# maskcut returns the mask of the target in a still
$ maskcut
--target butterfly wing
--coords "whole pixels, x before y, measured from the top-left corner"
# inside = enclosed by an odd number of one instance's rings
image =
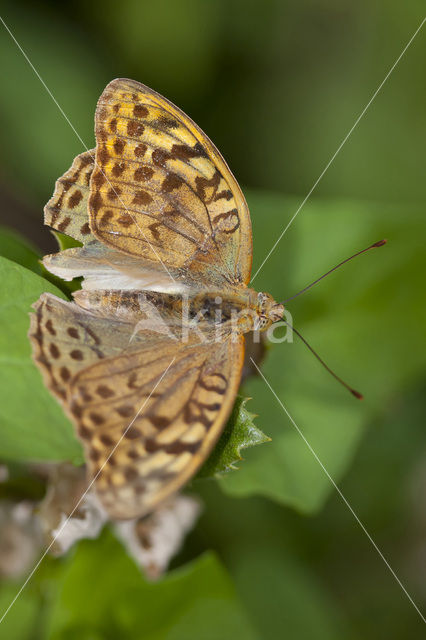
[[[187,344],[166,339],[143,346],[133,353],[102,360],[80,371],[74,378],[68,390],[68,402],[77,427],[77,431],[84,444],[97,494],[106,510],[115,518],[133,518],[149,513],[170,496],[177,492],[194,474],[208,455],[220,434],[231,410],[239,386],[243,357],[243,336],[234,341],[230,338],[222,344],[203,344],[191,341]]]
[[[151,289],[155,290],[183,292],[185,288],[180,274],[170,268],[167,272],[160,263],[124,254],[105,245],[95,239],[90,230],[88,211],[88,204],[90,193],[90,179],[95,163],[95,148],[76,156],[70,168],[56,182],[54,193],[44,208],[44,220],[45,224],[80,241],[85,246],[65,250],[44,257],[43,263],[48,271],[65,280],[70,280],[79,276],[83,277],[82,288],[93,289]],[[193,280],[191,288],[197,288],[197,283]]]
[[[42,373],[46,385],[62,404],[66,404],[67,390],[72,379],[78,371],[102,359],[117,355],[129,348],[129,340],[133,330],[134,324],[122,322],[118,318],[110,317],[106,318],[89,312],[76,304],[65,301],[51,294],[44,293],[33,306],[35,312],[30,314],[30,326],[29,335],[34,361]],[[158,340],[158,334],[141,336],[136,334],[130,343],[135,349],[143,338],[145,344],[148,339]]]
[[[83,243],[95,240],[90,229],[87,210],[90,191],[90,179],[95,163],[95,148],[76,156],[70,169],[56,181],[54,194],[44,208],[44,222],[56,230],[66,234]]]
[[[142,257],[163,265],[165,269],[184,269],[209,282],[240,284],[249,282],[252,257],[251,228],[248,208],[238,184],[215,146],[191,119],[166,99],[140,83],[125,79],[116,79],[107,86],[99,100],[96,112],[96,163],[91,178],[91,193],[89,203],[90,228],[95,237],[102,242],[129,255]]]
[[[31,319],[30,337],[34,359],[43,374],[46,385],[64,406],[75,425],[77,434],[83,443],[91,477],[95,478],[95,489],[104,506],[113,518],[133,518],[150,512],[187,482],[205,460],[220,434],[232,407],[240,380],[245,340],[241,335],[234,341],[230,335],[223,343],[203,343],[190,334],[187,344],[154,331],[141,331],[134,335],[134,324],[96,315],[50,294],[44,294],[36,304]]]

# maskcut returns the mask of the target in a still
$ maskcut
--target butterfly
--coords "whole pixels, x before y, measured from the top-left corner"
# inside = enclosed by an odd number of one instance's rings
[[[240,382],[247,331],[264,330],[283,316],[284,307],[269,295],[249,289],[252,255],[252,237],[249,210],[239,185],[216,147],[195,123],[168,100],[142,84],[128,79],[116,79],[109,83],[98,101],[95,118],[96,148],[77,155],[70,169],[57,181],[54,193],[45,208],[45,224],[79,241],[83,245],[44,257],[44,265],[50,272],[68,281],[82,275],[82,289],[74,292],[72,303],[44,293],[35,304],[31,316],[30,337],[35,361],[50,392],[61,402],[84,446],[88,472],[100,502],[113,519],[126,519],[148,515],[180,490],[206,460],[223,429],[232,408]]]

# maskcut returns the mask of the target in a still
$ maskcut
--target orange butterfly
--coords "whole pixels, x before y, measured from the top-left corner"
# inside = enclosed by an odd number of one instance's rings
[[[96,149],[77,156],[70,170],[57,181],[54,195],[45,208],[45,223],[84,244],[44,258],[46,269],[66,280],[83,275],[82,290],[75,292],[72,304],[45,293],[34,306],[30,332],[35,360],[49,388],[68,412],[84,445],[87,465],[100,501],[113,518],[133,518],[147,514],[180,489],[192,477],[209,454],[226,423],[239,386],[244,353],[244,333],[265,329],[282,317],[285,309],[268,295],[248,288],[252,259],[252,238],[249,212],[243,194],[218,150],[190,118],[166,99],[140,83],[125,79],[112,80],[100,97],[96,112]]]

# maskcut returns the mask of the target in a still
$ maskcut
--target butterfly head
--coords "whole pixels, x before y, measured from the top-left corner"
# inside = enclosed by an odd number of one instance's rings
[[[255,308],[257,316],[254,329],[261,331],[266,330],[270,325],[282,319],[284,312],[284,305],[275,301],[271,295],[265,292],[261,292],[257,294],[256,308]]]

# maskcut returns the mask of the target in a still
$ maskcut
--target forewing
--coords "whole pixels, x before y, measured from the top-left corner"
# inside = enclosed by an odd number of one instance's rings
[[[181,488],[194,474],[206,458],[220,434],[232,407],[239,384],[244,350],[243,336],[234,343],[231,338],[221,344],[187,344],[166,340],[140,349],[132,354],[103,360],[80,372],[74,379],[68,393],[68,400],[77,425],[77,431],[84,444],[91,474],[95,481],[96,491],[104,507],[115,518],[134,518],[148,513]]]
[[[65,280],[70,280],[79,276],[83,277],[82,287],[89,289],[147,289],[183,293],[187,287],[195,290],[200,288],[200,283],[187,272],[183,273],[171,268],[165,269],[161,263],[126,254],[95,239],[90,230],[88,207],[90,191],[90,179],[94,166],[95,150],[93,149],[77,156],[68,170],[56,182],[54,194],[45,206],[44,213],[45,224],[82,242],[84,246],[65,250],[44,257],[43,263],[47,270]]]
[[[222,157],[213,144],[191,119],[166,99],[140,83],[125,79],[116,79],[108,85],[99,100],[96,112],[96,164],[91,179],[91,193],[89,205],[90,224],[93,234],[101,241],[130,255],[143,257],[171,268],[188,270],[202,279],[215,282],[248,283],[250,275],[252,254],[251,228],[248,208],[241,190]]]

